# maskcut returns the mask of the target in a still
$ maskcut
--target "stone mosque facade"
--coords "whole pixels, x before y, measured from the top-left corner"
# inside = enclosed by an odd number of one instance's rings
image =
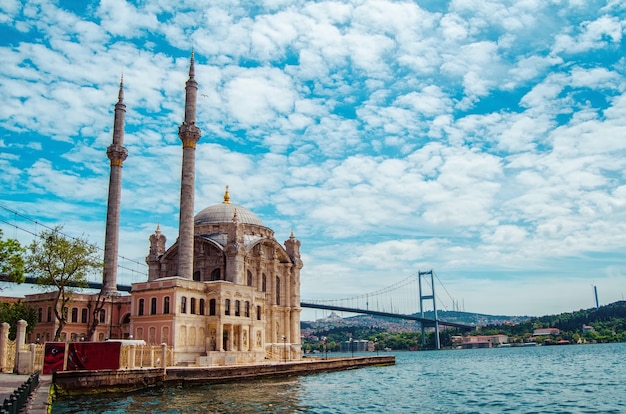
[[[300,272],[302,265],[299,242],[292,233],[283,245],[276,241],[274,234],[254,213],[242,206],[232,203],[227,186],[222,203],[207,207],[194,216],[195,147],[200,138],[200,131],[196,124],[196,108],[197,86],[194,76],[194,58],[192,53],[188,80],[186,84],[185,119],[178,132],[183,146],[179,233],[178,238],[169,248],[158,226],[150,238],[150,246],[146,261],[148,265],[148,281],[132,285],[130,308],[130,331],[135,339],[142,339],[148,343],[164,343],[173,347],[175,364],[224,365],[261,362],[267,360],[301,359],[300,330]],[[103,286],[116,286],[115,280],[104,280]],[[105,278],[116,273],[105,265]]]
[[[226,189],[223,203],[205,208],[194,217],[193,274],[191,278],[178,276],[179,248],[178,241],[166,249],[166,238],[158,228],[150,238],[150,250],[146,260],[149,267],[148,282],[133,284],[131,328],[135,338],[151,343],[167,343],[174,347],[176,361],[212,365],[224,365],[261,362],[267,359],[299,359],[301,354],[300,339],[299,277],[302,266],[299,249],[300,243],[292,233],[282,246],[275,240],[273,231],[265,226],[256,215],[244,207],[231,203]]]

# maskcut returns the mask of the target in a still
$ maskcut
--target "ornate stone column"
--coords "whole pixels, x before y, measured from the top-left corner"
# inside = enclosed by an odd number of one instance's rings
[[[118,252],[121,194],[122,165],[128,154],[127,149],[123,147],[124,131],[124,119],[126,107],[123,101],[124,96],[123,91],[123,77],[120,82],[120,87],[118,97],[118,101],[115,107],[113,138],[112,144],[107,148],[107,155],[110,160],[110,174],[105,239],[104,260],[103,281],[102,292],[105,294],[117,291],[117,280]]]
[[[189,74],[189,79],[186,84],[185,121],[179,128],[179,136],[182,142],[183,152],[181,179],[180,212],[179,223],[178,258],[177,275],[193,280],[194,225],[194,203],[195,181],[195,155],[196,145],[201,135],[200,129],[196,125],[196,103],[198,86],[195,80],[194,55],[192,51]]]

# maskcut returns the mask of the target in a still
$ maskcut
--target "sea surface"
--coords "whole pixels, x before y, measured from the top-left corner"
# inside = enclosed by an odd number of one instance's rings
[[[409,352],[396,352],[396,365],[284,378],[185,388],[166,387],[131,393],[81,397],[55,401],[52,413],[507,413],[626,413],[626,343],[606,344]]]

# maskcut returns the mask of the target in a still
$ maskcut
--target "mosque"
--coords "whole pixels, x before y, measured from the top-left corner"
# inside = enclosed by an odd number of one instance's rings
[[[194,216],[195,152],[201,133],[196,123],[197,83],[195,79],[194,56],[192,52],[186,89],[184,121],[179,128],[179,136],[182,142],[182,163],[179,232],[177,240],[168,248],[158,225],[149,240],[147,281],[133,284],[130,295],[122,295],[117,290],[117,267],[122,176],[122,165],[128,154],[123,144],[125,108],[122,79],[115,111],[113,141],[107,150],[111,168],[109,185],[102,290],[97,294],[76,294],[72,301],[70,314],[62,338],[73,340],[90,340],[101,341],[110,338],[142,340],[149,344],[166,344],[172,348],[175,365],[224,365],[257,363],[267,360],[300,359],[300,272],[303,266],[300,254],[300,243],[292,232],[283,245],[276,241],[274,234],[252,211],[231,202],[227,186],[222,203],[205,208]],[[52,292],[26,296],[26,302],[38,309],[39,322],[31,336],[48,341],[56,325],[51,315]]]

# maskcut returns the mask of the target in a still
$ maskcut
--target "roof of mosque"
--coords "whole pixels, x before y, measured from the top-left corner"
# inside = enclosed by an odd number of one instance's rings
[[[220,204],[210,206],[204,209],[197,214],[194,221],[195,224],[212,223],[219,223],[232,222],[235,213],[240,223],[264,226],[263,222],[258,217],[258,216],[248,209],[239,205],[230,203],[230,198],[227,187],[224,196],[224,201]]]

